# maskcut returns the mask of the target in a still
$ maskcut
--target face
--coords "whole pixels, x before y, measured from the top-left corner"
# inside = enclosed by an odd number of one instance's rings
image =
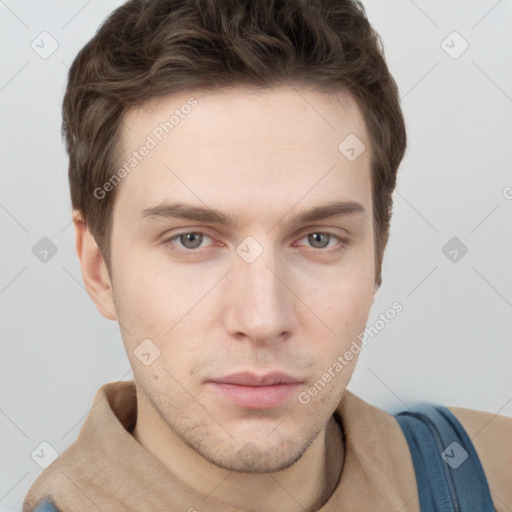
[[[356,103],[346,94],[328,95],[303,89],[283,88],[260,91],[240,88],[203,93],[180,93],[156,100],[125,116],[123,146],[127,162],[136,150],[137,162],[119,183],[113,211],[111,281],[117,317],[139,394],[167,427],[206,460],[226,469],[245,472],[273,472],[287,467],[298,459],[323,429],[343,395],[358,356],[339,367],[339,360],[364,329],[374,294],[375,266],[372,216],[369,138]],[[353,133],[367,148],[354,160],[361,146],[341,142]]]

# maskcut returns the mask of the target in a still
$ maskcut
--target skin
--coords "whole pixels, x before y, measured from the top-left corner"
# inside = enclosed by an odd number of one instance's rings
[[[245,370],[261,375],[278,369],[302,380],[305,391],[327,371],[365,327],[376,290],[370,168],[370,142],[360,110],[348,93],[328,94],[297,87],[274,88],[261,91],[241,87],[208,92],[186,91],[151,101],[142,108],[130,110],[125,118],[122,146],[127,155],[141,146],[155,127],[193,96],[199,103],[120,183],[113,211],[112,266],[108,272],[95,241],[77,211],[75,219],[77,245],[84,281],[91,297],[104,317],[118,321],[137,387],[138,417],[134,437],[155,457],[200,494],[214,490],[213,497],[229,505],[251,511],[312,510],[323,503],[338,479],[326,470],[325,428],[346,389],[357,360],[357,356],[305,405],[294,396],[276,408],[250,409],[234,405],[219,395],[205,381]],[[143,218],[140,213],[167,200],[216,209],[239,218],[236,226],[174,218]],[[361,204],[365,211],[293,225],[288,220],[298,212],[333,201],[353,201]],[[352,163],[338,149],[339,143],[353,132],[366,144],[366,150]],[[145,338],[161,351],[159,357],[146,367],[133,352]],[[250,235],[264,251],[250,264],[235,250]],[[193,232],[206,233],[199,243],[173,236]],[[317,232],[328,232],[337,236],[312,237]]]

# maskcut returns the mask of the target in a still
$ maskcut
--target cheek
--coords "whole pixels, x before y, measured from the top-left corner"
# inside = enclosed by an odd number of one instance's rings
[[[352,346],[353,342],[359,343],[358,336],[364,331],[373,301],[374,291],[373,273],[365,269],[353,269],[353,273],[343,274],[337,279],[333,276],[329,282],[324,282],[322,287],[318,286],[309,290],[307,297],[312,310],[316,313],[318,320],[311,317],[316,325],[310,324],[308,331],[316,334],[318,343],[313,348],[317,354],[322,366],[329,366],[340,355],[344,354]],[[357,358],[353,358],[354,365]]]
[[[319,313],[325,313],[337,326],[341,323],[348,325],[357,324],[365,320],[373,301],[374,289],[374,276],[373,259],[357,255],[342,263],[337,267],[328,272],[318,272],[314,276],[302,274],[302,294],[307,304],[310,300]]]
[[[184,330],[187,338],[202,337],[200,333],[209,326],[208,320],[213,317],[215,285],[222,273],[217,269],[203,267],[203,271],[199,271],[199,267],[179,265],[167,262],[160,257],[153,257],[148,254],[138,256],[135,251],[118,262],[118,271],[113,284],[120,324],[127,329],[122,333],[125,340],[130,347],[137,345],[142,340],[148,338],[153,340],[167,352],[176,346],[168,341],[182,336]]]
[[[125,260],[119,264],[121,270],[116,273],[117,279],[113,284],[119,321],[129,333],[128,337],[134,341],[140,338],[158,337],[173,326],[178,320],[180,315],[180,306],[184,300],[184,290],[180,289],[179,283],[174,280],[170,282],[147,264],[133,264]]]

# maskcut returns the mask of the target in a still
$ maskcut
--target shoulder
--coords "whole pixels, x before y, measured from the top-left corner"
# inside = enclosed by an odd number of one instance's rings
[[[477,452],[488,481],[493,501],[498,511],[512,509],[512,418],[486,412],[458,407],[448,407],[462,425],[468,434]]]

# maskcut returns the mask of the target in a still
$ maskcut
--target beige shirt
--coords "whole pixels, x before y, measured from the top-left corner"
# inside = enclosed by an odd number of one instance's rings
[[[213,499],[199,494],[183,482],[143,448],[131,434],[136,423],[137,407],[134,380],[106,383],[98,390],[91,409],[75,442],[41,473],[29,490],[23,504],[23,512],[31,512],[43,498],[49,496],[62,512],[82,512],[96,510],[104,512],[170,512],[174,511],[223,512],[243,512]],[[400,427],[392,415],[367,403],[347,390],[334,415],[343,428],[345,456],[340,477],[331,495],[318,512],[349,512],[370,511],[420,512],[414,469],[408,446]],[[483,412],[459,408],[450,408],[466,429],[478,453],[488,480],[494,505],[498,512],[510,512],[512,508],[512,419]],[[335,470],[340,452],[329,448],[340,444],[334,436],[341,433],[333,421],[328,424],[326,435],[329,458],[328,463]]]

